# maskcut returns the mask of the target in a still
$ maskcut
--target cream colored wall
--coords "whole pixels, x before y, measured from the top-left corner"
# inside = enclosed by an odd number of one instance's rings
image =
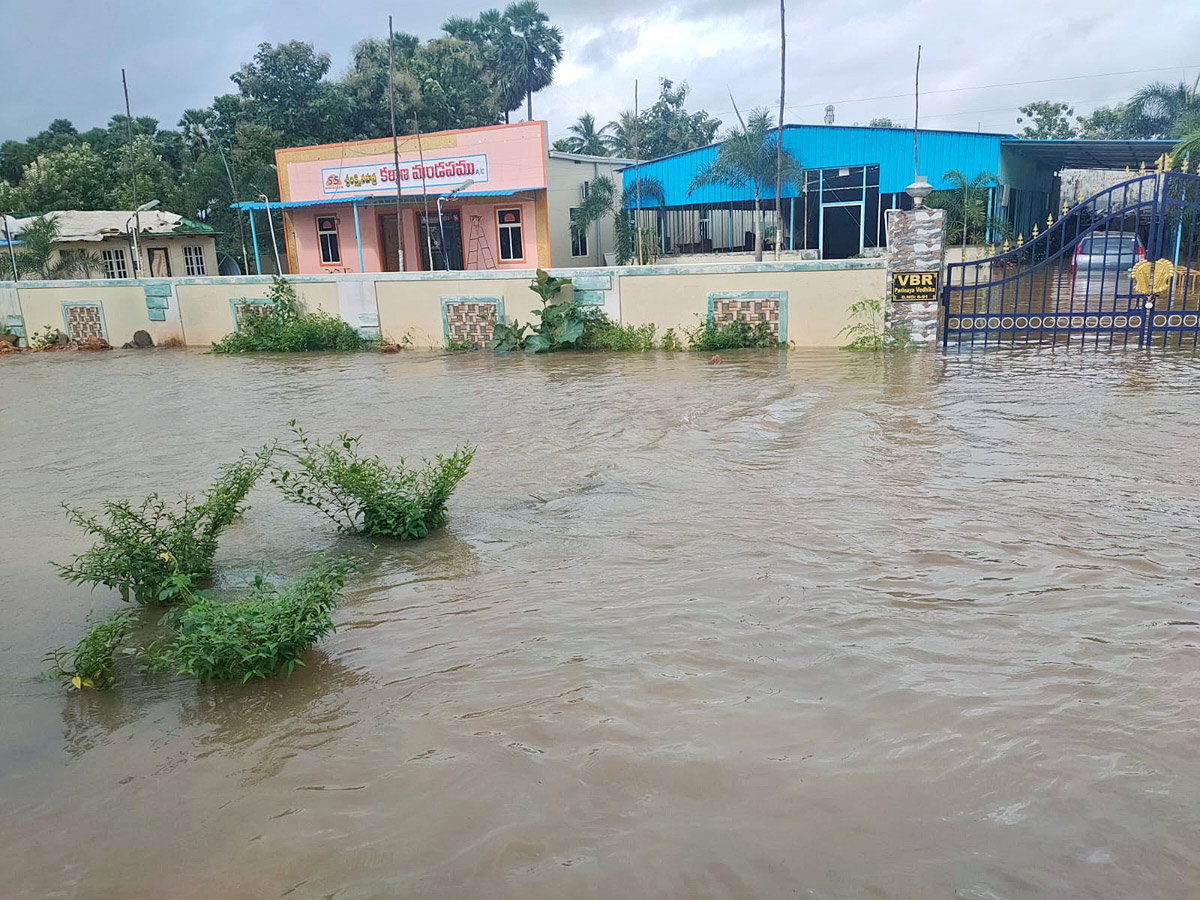
[[[202,247],[204,256],[207,277],[217,276],[218,270],[215,237],[202,235],[169,236],[145,236],[139,240],[143,277],[149,277],[149,248],[167,248],[172,277],[187,277],[183,249],[185,245]],[[77,250],[99,255],[102,250],[125,250],[127,273],[132,278],[132,253],[127,239],[123,236],[114,236],[101,241],[75,242],[62,242],[56,245],[58,251]],[[106,276],[102,265],[94,270],[91,277],[99,279]]]
[[[883,268],[862,269],[790,271],[728,274],[646,275],[622,276],[620,286],[622,323],[637,325],[652,323],[657,324],[659,335],[671,326],[678,332],[693,328],[702,323],[707,313],[709,294],[717,292],[787,291],[787,339],[798,347],[833,347],[845,342],[837,334],[847,323],[847,308],[856,300],[883,296],[885,279]]]
[[[619,184],[619,179],[615,174],[617,165],[608,163],[578,162],[550,157],[548,161],[548,207],[552,266],[565,268],[603,265],[597,253],[597,229],[600,234],[601,252],[613,253],[614,248],[612,216],[606,216],[588,230],[588,255],[579,257],[571,256],[570,208],[579,206],[582,201],[581,185],[605,174]]]
[[[163,322],[150,322],[143,286],[136,282],[115,281],[95,286],[82,286],[68,283],[61,286],[21,287],[19,292],[22,314],[28,336],[40,332],[47,325],[52,325],[61,330],[66,330],[63,309],[64,302],[75,303],[99,302],[102,307],[107,341],[118,347],[131,340],[135,331],[146,330],[157,344],[169,338],[183,338],[177,308],[170,308],[166,311],[167,319]]]
[[[177,293],[184,338],[189,346],[209,346],[234,330],[235,325],[230,301],[234,299],[265,299],[269,294],[271,283],[243,283],[232,279],[225,282],[177,285]],[[297,282],[293,285],[304,308],[311,312],[319,311],[335,316],[339,314],[339,307],[336,283],[331,280],[327,282]]]
[[[442,305],[443,299],[462,298],[500,299],[503,303],[505,321],[511,323],[514,318],[522,322],[531,322],[533,309],[541,309],[540,299],[529,289],[530,277],[508,279],[416,281],[380,281],[375,284],[382,336],[386,341],[399,342],[408,337],[416,348],[442,348],[445,344]]]

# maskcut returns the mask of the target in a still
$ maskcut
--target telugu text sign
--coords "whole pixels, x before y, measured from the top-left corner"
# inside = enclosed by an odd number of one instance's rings
[[[936,302],[939,297],[939,273],[933,272],[911,272],[909,273],[894,273],[892,280],[892,297],[893,301]]]
[[[398,169],[392,163],[322,168],[323,193],[328,195],[377,193],[381,191],[393,192],[398,181],[402,190],[412,189],[456,187],[471,178],[475,187],[488,181],[487,154],[434,159],[402,161]]]

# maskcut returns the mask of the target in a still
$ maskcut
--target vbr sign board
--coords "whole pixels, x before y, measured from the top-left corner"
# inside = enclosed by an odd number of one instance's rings
[[[391,162],[381,164],[322,168],[323,193],[328,196],[350,194],[368,194],[394,191],[398,180],[401,190],[412,189],[419,193],[424,188],[451,188],[459,186],[465,180],[472,179],[475,186],[488,182],[488,162],[486,153],[425,160],[423,166],[420,160],[402,161],[398,168]]]

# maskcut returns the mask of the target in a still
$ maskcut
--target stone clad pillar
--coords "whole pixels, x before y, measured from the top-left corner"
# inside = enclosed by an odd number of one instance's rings
[[[917,346],[935,346],[939,336],[939,315],[945,244],[945,211],[918,206],[911,210],[886,210],[887,258],[888,326],[906,331]],[[905,277],[910,276],[927,276],[933,274],[933,286],[927,277]]]

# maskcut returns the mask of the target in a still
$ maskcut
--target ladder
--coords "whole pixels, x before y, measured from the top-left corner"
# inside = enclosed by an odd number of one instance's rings
[[[471,222],[467,266],[469,270],[488,269],[493,269],[497,267],[481,223],[483,215],[471,215]]]

